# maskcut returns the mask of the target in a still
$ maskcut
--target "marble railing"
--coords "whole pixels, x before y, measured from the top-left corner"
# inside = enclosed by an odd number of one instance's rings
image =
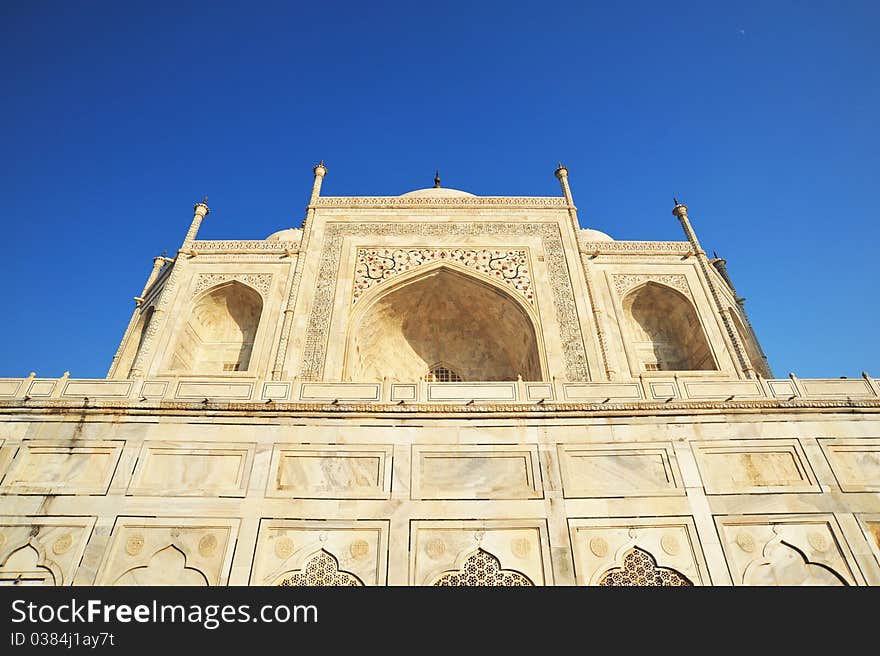
[[[178,377],[124,380],[26,377],[0,379],[0,401],[37,402],[42,400],[151,401],[170,401],[196,403],[259,402],[337,404],[354,403],[398,404],[563,403],[619,403],[693,401],[794,400],[799,399],[880,400],[880,382],[864,373],[861,378],[821,379],[802,379],[793,375],[785,379],[729,380],[687,376],[653,376],[630,380],[598,382],[544,382],[518,381],[443,383],[356,382],[269,381],[241,376]]]

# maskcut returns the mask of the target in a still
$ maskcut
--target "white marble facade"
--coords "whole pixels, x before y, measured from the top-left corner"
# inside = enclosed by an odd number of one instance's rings
[[[392,197],[321,197],[325,166],[318,165],[302,229],[283,229],[261,241],[204,241],[196,238],[208,206],[201,202],[177,256],[156,259],[106,379],[0,379],[0,584],[111,585],[880,585],[880,386],[875,379],[774,379],[722,260],[706,258],[683,204],[674,208],[685,242],[622,242],[590,228],[581,230],[564,167],[558,169],[560,197],[481,197],[440,186]]]

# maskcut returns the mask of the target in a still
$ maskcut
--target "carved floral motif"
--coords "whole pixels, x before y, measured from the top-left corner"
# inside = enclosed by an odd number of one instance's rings
[[[689,287],[685,276],[680,274],[643,274],[639,275],[629,274],[612,275],[612,277],[617,294],[621,297],[629,290],[647,281],[656,282],[671,287],[679,291],[687,297],[691,298]]]
[[[534,306],[534,299],[526,250],[488,249],[426,248],[392,249],[386,248],[366,248],[357,250],[354,286],[352,303],[355,304],[366,291],[399,274],[432,262],[449,262],[478,271],[503,283],[517,292]]]
[[[272,274],[199,274],[196,280],[196,284],[193,293],[194,296],[205,290],[228,281],[238,281],[251,287],[260,292],[263,296],[267,295],[271,284]]]

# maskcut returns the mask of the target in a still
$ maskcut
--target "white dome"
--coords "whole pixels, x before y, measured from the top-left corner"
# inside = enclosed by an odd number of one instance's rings
[[[290,228],[276,232],[267,237],[265,241],[270,241],[274,242],[278,241],[285,242],[300,242],[302,235],[302,229]]]
[[[600,231],[592,229],[582,229],[580,231],[583,241],[592,242],[610,242],[615,240],[608,235]]]
[[[402,194],[401,197],[434,197],[438,198],[447,197],[475,197],[475,195],[470,193],[455,189],[438,187],[431,188],[419,189]]]

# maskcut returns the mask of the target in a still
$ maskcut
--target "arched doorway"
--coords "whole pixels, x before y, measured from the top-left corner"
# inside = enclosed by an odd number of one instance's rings
[[[519,374],[525,380],[543,380],[537,335],[533,320],[522,306],[505,291],[472,275],[445,266],[441,266],[399,282],[359,308],[350,327],[345,369],[345,379],[359,381],[388,379],[412,382],[420,378],[439,380],[438,373],[443,370],[443,381],[494,381],[515,380]]]
[[[180,330],[170,365],[171,371],[184,371],[199,374],[248,370],[263,305],[262,298],[255,290],[235,280],[213,288],[199,298],[194,305],[189,318]]]
[[[643,371],[661,371],[718,370],[706,336],[691,302],[674,289],[654,282],[649,282],[632,290],[624,297],[622,305],[637,358]]]

